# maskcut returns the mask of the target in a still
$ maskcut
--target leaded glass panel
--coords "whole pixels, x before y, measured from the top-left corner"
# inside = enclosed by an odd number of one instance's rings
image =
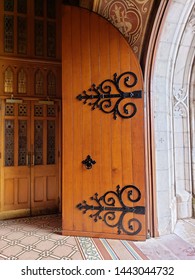
[[[55,57],[56,55],[56,24],[53,22],[48,22],[47,25],[47,53],[48,57]]]
[[[27,116],[28,114],[28,108],[27,104],[19,104],[18,107],[18,116]]]
[[[25,69],[20,69],[20,71],[18,73],[18,93],[22,93],[26,94],[27,90],[27,79],[26,74],[24,70]]]
[[[34,151],[35,161],[35,165],[42,165],[43,163],[43,121],[41,120],[35,120],[34,125]]]
[[[20,166],[24,166],[26,165],[27,151],[27,121],[25,120],[19,120],[18,127],[18,165]]]
[[[13,12],[14,10],[14,0],[4,0],[4,11],[8,11]]]
[[[18,24],[17,35],[18,49],[18,53],[21,54],[26,54],[27,52],[27,19],[23,17],[18,17],[17,20]]]
[[[14,166],[14,120],[5,120],[5,166]]]
[[[37,20],[35,20],[35,55],[39,56],[43,56],[44,52],[44,28],[43,21]]]
[[[13,91],[13,77],[14,79],[13,71],[11,67],[9,67],[5,70],[4,77],[4,92],[7,93],[12,93]]]
[[[34,6],[35,16],[39,17],[43,17],[44,13],[44,1],[42,0],[34,0]]]
[[[5,17],[4,15],[4,51],[10,53],[12,53],[14,50],[14,17],[10,15],[6,15]]]
[[[35,73],[35,95],[43,95],[44,93],[44,80],[42,72],[39,70]]]
[[[47,164],[55,164],[55,122],[54,120],[51,120],[47,121]]]
[[[34,116],[38,117],[42,117],[43,115],[43,105],[34,105]]]
[[[50,117],[55,117],[56,115],[56,109],[55,105],[48,105],[47,108],[47,116]]]
[[[17,9],[18,13],[26,14],[27,12],[27,0],[18,0],[17,3]]]
[[[56,18],[56,1],[54,0],[47,0],[47,17],[52,19]]]
[[[48,96],[56,96],[56,77],[52,71],[50,71],[47,76],[47,92]]]
[[[14,116],[15,106],[14,104],[6,104],[5,107],[5,116]]]

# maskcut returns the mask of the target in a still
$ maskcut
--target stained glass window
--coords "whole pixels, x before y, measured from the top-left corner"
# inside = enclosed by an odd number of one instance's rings
[[[13,93],[13,77],[14,79],[13,71],[11,67],[9,67],[5,70],[4,77],[4,92],[7,93]]]
[[[47,25],[47,53],[48,57],[55,57],[56,55],[56,24],[52,22],[48,22]]]
[[[53,19],[56,17],[56,1],[54,0],[47,0],[47,17]]]
[[[4,15],[4,51],[10,53],[12,53],[14,50],[14,17],[10,15],[6,15],[5,17]]]
[[[39,56],[43,56],[44,52],[44,28],[43,21],[37,20],[35,20],[35,55]]]
[[[56,78],[53,72],[51,71],[50,71],[47,76],[47,92],[48,96],[56,96]]]
[[[19,13],[26,14],[27,12],[27,0],[17,0],[17,12]]]
[[[55,122],[54,120],[51,120],[47,121],[47,164],[55,164]]]
[[[41,120],[35,120],[34,125],[34,149],[35,161],[35,165],[42,165],[43,163],[43,121]]]
[[[27,22],[26,18],[22,17],[19,17],[17,18],[18,22],[18,30],[17,28],[18,35],[17,33],[18,41],[17,39],[18,43],[18,53],[21,54],[26,54],[27,52]]]
[[[5,120],[5,166],[13,166],[14,164],[14,120]]]
[[[13,12],[14,10],[14,0],[4,0],[4,11],[8,11]]]
[[[37,70],[37,72],[35,74],[35,94],[38,95],[43,95],[44,93],[44,80],[43,75],[41,71],[42,70]]]
[[[44,13],[44,1],[42,0],[34,0],[34,6],[35,16],[39,17],[43,17]]]
[[[27,149],[27,121],[25,120],[19,120],[18,123],[18,165],[20,166],[24,166],[26,165]]]
[[[27,79],[26,74],[24,70],[25,69],[20,69],[18,73],[18,93],[25,93],[26,95],[27,89]]]

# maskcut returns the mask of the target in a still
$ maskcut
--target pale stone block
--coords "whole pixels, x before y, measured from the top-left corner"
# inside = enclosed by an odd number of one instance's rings
[[[179,24],[175,23],[167,22],[163,27],[162,33],[161,35],[160,42],[167,42],[171,43],[173,42],[173,38],[175,34],[175,31],[178,25]],[[158,51],[157,54],[158,56]]]
[[[167,67],[167,60],[161,60],[159,57],[157,60],[156,67],[155,71],[157,72],[159,76],[164,77],[168,76],[167,75],[168,70]]]
[[[184,190],[183,191],[177,192],[176,198],[177,196],[177,208],[178,218],[188,218],[192,216],[192,195]]]
[[[184,144],[184,136],[182,132],[178,132],[174,134],[174,146],[177,148],[183,148]]]
[[[169,57],[169,55],[171,48],[172,44],[170,42],[166,42],[162,41],[161,43],[160,41],[158,52],[158,59],[166,61],[168,61]]]
[[[182,46],[186,46],[190,47],[192,45],[193,47],[193,41],[194,37],[193,35],[194,33],[193,28],[194,28],[192,24],[191,26],[188,22],[188,25],[183,34],[183,37],[181,43]]]
[[[165,90],[162,89],[163,92],[157,91],[158,93],[155,99],[154,106],[154,108],[153,106],[155,113],[156,111],[156,115],[160,112],[165,112],[167,116],[167,107],[168,99],[163,97],[163,95],[165,91]]]
[[[177,133],[183,133],[183,120],[181,116],[176,117],[175,115],[174,117],[174,132]]]
[[[174,177],[176,177],[176,181],[179,180],[185,180],[186,176],[185,178],[185,169],[183,161],[182,163],[175,163],[175,172],[176,176]]]
[[[169,166],[169,162],[168,151],[166,150],[162,151],[164,150],[159,150],[161,151],[156,151],[156,170],[163,170],[168,168]]]
[[[169,169],[166,169],[162,170],[157,170],[156,175],[157,191],[168,191],[170,187],[170,171]]]
[[[166,113],[167,112],[156,112],[154,122],[155,127],[155,131],[159,132],[160,131],[167,131],[167,125],[168,117]],[[155,133],[157,137],[158,137],[158,134]]]
[[[177,217],[178,219],[177,214],[177,200],[175,196],[172,198],[172,199],[170,207],[171,211],[171,232],[173,232],[175,228],[175,226],[177,222]]]
[[[162,235],[170,234],[172,230],[172,221],[171,216],[166,216],[168,217],[159,217],[158,229],[160,237]]]
[[[181,164],[185,163],[184,162],[185,156],[184,155],[184,151],[183,147],[179,148],[175,148],[175,163],[178,164],[180,163]]]
[[[166,99],[166,95],[164,94],[166,89],[166,83],[167,81],[165,76],[159,76],[155,78],[153,82],[152,91],[152,97],[155,96],[155,98],[163,96],[163,99]]]
[[[168,150],[168,145],[167,136],[167,132],[162,131],[164,132],[159,131],[161,132],[157,132],[156,134],[156,138],[155,145],[157,150]]]
[[[157,198],[158,205],[157,205],[159,216],[164,217],[166,216],[170,216],[171,215],[170,210],[170,195],[168,191],[159,191],[157,194],[158,197]]]
[[[170,6],[169,11],[167,17],[167,22],[173,23],[177,23],[177,25],[179,21],[180,21],[184,7],[185,7],[185,3],[180,2],[176,1],[173,0],[174,3],[171,5]]]
[[[187,56],[188,58],[189,51],[189,47],[187,46],[180,46],[179,51],[177,55],[180,58],[176,60],[178,61],[177,62],[175,66],[174,80],[174,84],[178,83],[181,84],[182,79],[183,81],[184,72],[186,68]]]

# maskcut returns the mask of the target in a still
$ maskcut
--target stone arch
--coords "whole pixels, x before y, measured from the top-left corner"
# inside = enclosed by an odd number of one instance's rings
[[[151,79],[151,93],[154,127],[153,127],[155,147],[154,151],[155,155],[156,189],[158,228],[160,235],[172,232],[176,223],[177,219],[191,217],[192,213],[192,185],[191,162],[190,115],[190,83],[192,75],[192,68],[194,57],[194,6],[193,1],[176,1],[172,0],[168,4],[157,40],[155,48],[155,54],[153,60]]]

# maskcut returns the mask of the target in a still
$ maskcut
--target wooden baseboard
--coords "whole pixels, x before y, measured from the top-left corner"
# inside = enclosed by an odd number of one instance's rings
[[[30,209],[22,209],[18,210],[4,211],[0,213],[0,220],[3,220],[15,218],[27,217],[30,216]]]

